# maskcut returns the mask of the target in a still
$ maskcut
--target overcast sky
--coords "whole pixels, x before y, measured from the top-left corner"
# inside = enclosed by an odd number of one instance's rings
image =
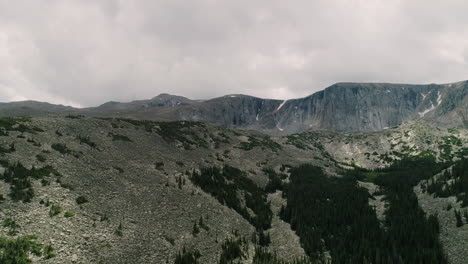
[[[160,93],[171,93],[195,99],[206,99],[226,94],[241,93],[263,97],[284,99],[308,95],[337,82],[447,83],[468,79],[468,1],[464,0],[295,0],[89,0],[0,0],[0,101],[37,100],[76,106],[94,106],[110,100],[123,101],[150,98]]]

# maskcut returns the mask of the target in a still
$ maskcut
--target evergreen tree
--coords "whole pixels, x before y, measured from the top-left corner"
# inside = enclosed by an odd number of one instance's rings
[[[460,211],[456,210],[454,210],[455,215],[456,219],[456,227],[460,227],[464,225]]]
[[[182,252],[179,252],[176,256],[174,264],[197,264],[199,263],[198,260],[201,256],[200,252],[197,250],[191,251],[187,251],[184,245]]]
[[[200,230],[196,222],[195,222],[193,226],[192,233],[193,236],[196,236],[200,231]]]

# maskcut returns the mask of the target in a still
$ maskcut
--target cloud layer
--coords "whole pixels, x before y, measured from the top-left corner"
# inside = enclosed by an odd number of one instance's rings
[[[270,98],[290,98],[308,95],[336,82],[347,81],[363,82],[442,83],[468,79],[468,15],[468,2],[461,0],[399,0],[298,0],[294,1],[266,0],[166,0],[97,0],[64,1],[56,0],[0,0],[0,101],[31,99],[80,106],[94,106],[109,100],[125,101],[152,97],[163,92],[181,95],[196,99],[204,99],[232,93],[241,93]]]

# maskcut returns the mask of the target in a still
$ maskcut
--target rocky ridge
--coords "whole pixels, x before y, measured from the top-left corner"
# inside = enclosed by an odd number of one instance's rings
[[[309,131],[360,132],[374,132],[397,126],[409,120],[425,120],[442,127],[466,127],[468,118],[468,81],[447,84],[432,84],[422,85],[375,83],[338,83],[304,98],[285,100],[276,100],[259,98],[246,95],[230,95],[203,101],[190,100],[184,97],[162,94],[149,100],[140,100],[127,103],[109,102],[97,107],[78,109],[35,102],[27,102],[5,103],[0,105],[0,114],[14,116],[23,115],[78,114],[94,116],[115,116],[128,117],[146,120],[163,120],[170,121],[181,120],[205,122],[228,128],[237,128],[258,131],[272,135],[285,135]]]

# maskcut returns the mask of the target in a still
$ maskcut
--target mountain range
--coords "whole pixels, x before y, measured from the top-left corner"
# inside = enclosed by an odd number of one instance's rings
[[[138,119],[168,121],[175,120],[202,121],[228,128],[239,128],[259,131],[272,135],[284,135],[309,131],[364,132],[381,131],[401,124],[405,121],[423,119],[442,126],[453,127],[466,127],[468,123],[468,80],[456,83],[416,85],[406,84],[372,83],[338,83],[304,98],[285,100],[266,99],[245,95],[228,95],[208,100],[193,100],[180,96],[161,94],[149,100],[139,100],[126,103],[118,102],[108,102],[96,107],[84,108],[77,108],[32,101],[5,103],[0,104],[0,115],[16,116],[21,115],[39,115],[76,114],[94,116],[118,116]]]

